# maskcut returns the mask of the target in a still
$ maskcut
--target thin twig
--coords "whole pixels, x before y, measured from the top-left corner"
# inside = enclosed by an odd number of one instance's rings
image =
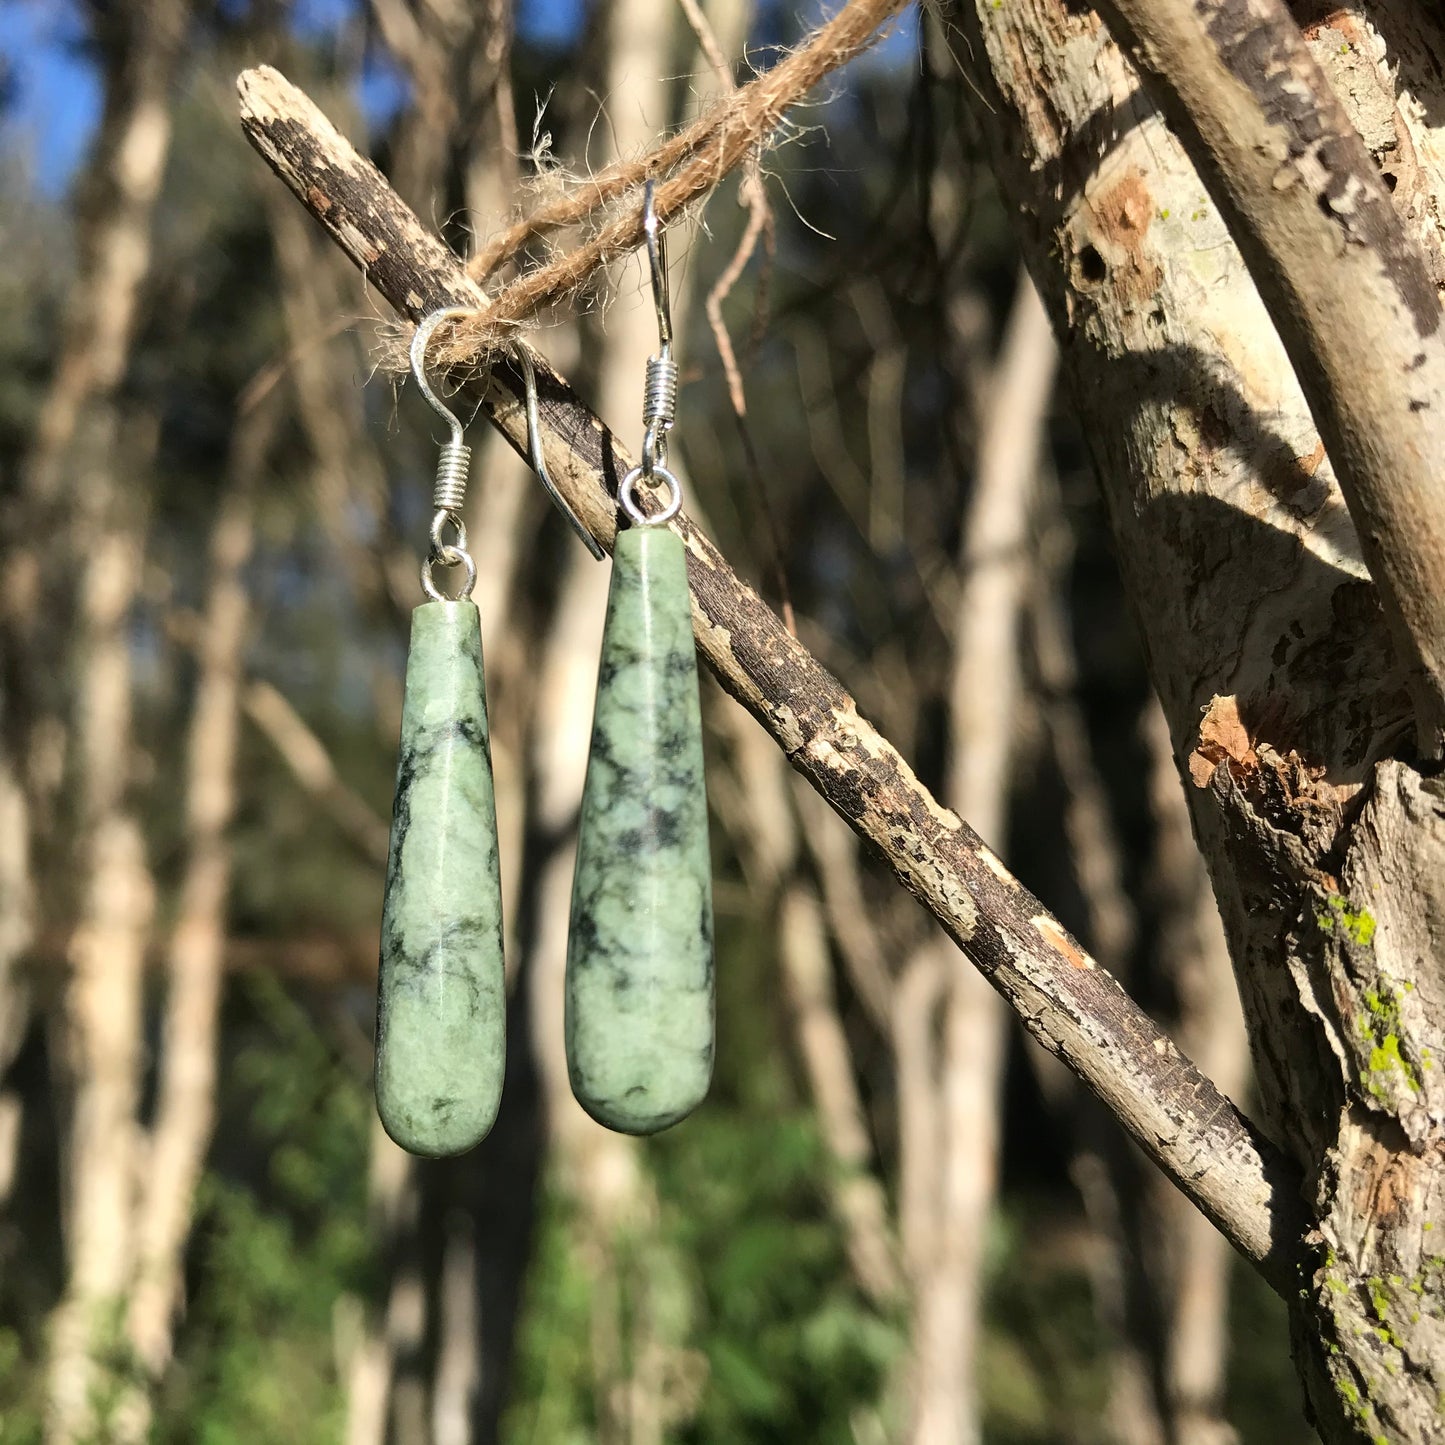
[[[749,208],[749,218],[736,251],[708,294],[704,307],[722,360],[734,412],[740,420],[746,416],[746,402],[742,376],[722,313],[723,304],[755,253],[759,240],[771,234],[774,222],[771,209],[767,201],[758,160],[753,156],[740,185],[739,197]]]
[[[739,200],[749,208],[749,219],[736,251],[714,284],[705,301],[705,309],[723,364],[734,412],[740,421],[746,414],[745,392],[734,349],[722,315],[723,304],[743,273],[756,250],[759,239],[773,228],[773,218],[761,176],[760,152],[756,151],[747,159],[739,190]],[[723,54],[713,30],[697,0],[678,0],[683,12],[715,74],[723,94],[733,96],[737,90],[731,66]]]
[[[357,848],[361,855],[381,867],[387,860],[388,824],[360,796],[351,790],[341,778],[327,749],[283,694],[267,682],[257,679],[249,683],[242,696],[243,710],[276,751],[301,787],[329,811],[335,823]]]

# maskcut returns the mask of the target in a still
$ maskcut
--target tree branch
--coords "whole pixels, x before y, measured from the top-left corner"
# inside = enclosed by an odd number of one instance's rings
[[[1298,1178],[1291,1165],[1173,1045],[964,823],[937,803],[890,744],[861,716],[844,688],[798,642],[685,515],[672,522],[686,544],[698,646],[724,687],[760,720],[793,764],[851,825],[878,848],[905,887],[924,904],[1018,1013],[1029,1031],[1089,1086],[1162,1169],[1282,1293],[1292,1287],[1301,1216]],[[303,94],[270,69],[245,72],[239,81],[243,126],[250,141],[393,306],[413,321],[440,305],[486,305],[456,259],[409,212],[373,165],[358,155]],[[615,438],[544,360],[536,358],[545,454],[556,484],[604,547],[614,540],[617,485],[632,463]],[[526,443],[516,372],[498,365],[478,395],[488,415],[519,452]]]
[[[1386,610],[1395,644],[1415,671],[1413,691],[1419,745],[1428,759],[1445,755],[1445,424],[1445,344],[1440,301],[1422,257],[1406,234],[1376,166],[1281,0],[1099,0],[1098,8],[1152,91],[1225,218],[1283,342],[1328,452]]]

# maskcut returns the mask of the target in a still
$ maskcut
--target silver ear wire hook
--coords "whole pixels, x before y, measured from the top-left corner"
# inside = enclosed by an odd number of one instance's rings
[[[451,428],[451,440],[443,446],[434,499],[437,511],[432,530],[435,558],[451,565],[458,561],[466,562],[471,575],[475,568],[465,556],[465,532],[459,514],[466,487],[471,453],[463,444],[463,427],[457,416],[442,401],[426,379],[425,354],[436,327],[444,321],[475,315],[475,308],[444,307],[428,314],[417,326],[410,347],[411,369],[426,400]],[[523,378],[530,464],[559,510],[595,559],[601,560],[605,553],[554,485],[547,468],[543,451],[538,396],[534,364],[524,342],[518,340],[514,348]],[[458,530],[458,547],[447,547],[438,540],[445,512]],[[432,594],[429,570],[424,569],[423,586]]]
[[[411,369],[423,395],[433,409],[451,428],[450,446],[461,447],[464,430],[460,420],[444,403],[430,385],[426,375],[426,352],[435,329],[444,321],[474,314],[473,310],[463,307],[450,307],[436,310],[430,313],[417,325],[410,346]]]
[[[678,367],[672,356],[672,330],[667,260],[666,237],[659,224],[655,209],[655,182],[650,178],[645,185],[643,222],[660,343],[659,352],[647,360],[643,411],[645,429],[640,473],[650,483],[657,470],[667,465],[667,435],[675,420],[678,383]]]
[[[434,601],[469,599],[477,577],[476,563],[467,550],[467,535],[461,512],[469,479],[471,454],[463,439],[463,427],[457,416],[445,405],[431,387],[426,377],[425,354],[434,330],[442,321],[470,314],[467,308],[455,307],[434,310],[418,325],[410,347],[411,368],[420,388],[431,407],[449,424],[451,435],[440,451],[433,491],[434,513],[429,533],[431,546],[420,573],[424,592]],[[464,565],[467,575],[455,599],[449,599],[438,589],[431,572],[437,563],[446,566]],[[455,531],[455,543],[447,543],[442,534],[449,524]]]
[[[645,184],[643,225],[646,239],[654,303],[658,324],[660,343],[663,352],[668,352],[672,341],[666,234],[661,230],[655,209],[655,179],[649,178]]]
[[[643,223],[660,344],[658,353],[647,360],[643,409],[644,429],[641,463],[626,475],[619,488],[619,503],[634,526],[656,526],[664,524],[679,512],[682,502],[681,485],[667,466],[667,435],[675,421],[679,371],[672,354],[672,330],[666,240],[655,210],[655,183],[650,178],[645,185]],[[638,505],[636,487],[639,481],[665,484],[669,497],[659,511],[645,514]]]
[[[525,400],[530,462],[539,479],[580,540],[596,560],[602,560],[605,555],[600,545],[583,524],[555,486],[548,471],[543,451],[537,386],[534,364],[525,343],[519,340],[516,344],[515,351],[524,382]]]

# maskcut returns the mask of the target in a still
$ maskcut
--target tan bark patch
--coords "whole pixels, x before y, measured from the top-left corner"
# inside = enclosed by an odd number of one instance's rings
[[[993,851],[984,846],[980,846],[976,851],[981,862],[1005,885],[1015,889],[1019,887],[1018,881]]]
[[[1162,272],[1157,263],[1145,253],[1145,237],[1154,218],[1155,202],[1141,171],[1135,169],[1091,200],[1093,216],[1099,236],[1110,244],[1106,254],[1117,258],[1110,269],[1122,300],[1138,302],[1152,296],[1162,282]]]
[[[1228,762],[1237,774],[1253,771],[1258,767],[1258,758],[1239,712],[1238,699],[1232,696],[1223,697],[1216,695],[1212,700],[1200,724],[1200,743],[1187,760],[1191,778],[1197,787],[1207,787],[1217,767]]]
[[[1319,467],[1325,459],[1326,453],[1323,442],[1319,442],[1307,456],[1296,457],[1296,464],[1305,475],[1312,479]]]
[[[1062,148],[1063,138],[1057,118],[1043,101],[1044,89],[1033,83],[1036,67],[1029,51],[1024,45],[1018,32],[1011,26],[1002,26],[999,36],[1005,59],[1003,73],[1014,81],[1016,98],[1029,111],[1031,123],[1029,131],[1039,162],[1055,159]]]
[[[1045,915],[1036,915],[1030,921],[1050,948],[1061,956],[1073,967],[1081,969],[1094,968],[1094,961],[1076,946],[1056,921]]]
[[[1385,1225],[1407,1217],[1417,1208],[1419,1194],[1411,1161],[1405,1156],[1397,1155],[1382,1141],[1362,1135],[1362,1147],[1351,1162],[1353,1193],[1352,1209],[1357,1219]]]

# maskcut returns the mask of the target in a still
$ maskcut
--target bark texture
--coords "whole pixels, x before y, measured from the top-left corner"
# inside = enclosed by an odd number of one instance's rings
[[[673,524],[687,542],[698,646],[724,686],[750,709],[820,794],[887,858],[897,877],[934,915],[1019,1013],[1030,1031],[1086,1081],[1167,1173],[1281,1289],[1292,1281],[1296,1176],[1229,1102],[1191,1065],[957,816],[938,805],[891,745],[861,717],[848,694],[789,633],[690,521],[681,516]],[[248,137],[386,299],[412,320],[443,304],[486,305],[453,256],[406,210],[375,168],[358,156],[308,100],[273,71],[262,69],[241,78],[243,121]],[[630,463],[622,447],[540,358],[537,365],[547,462],[559,487],[604,547],[615,534],[615,490]],[[520,450],[524,442],[517,376],[498,366],[482,399],[486,412]]]
[[[1099,9],[1146,78],[1230,228],[1293,365],[1325,444],[1401,657],[1408,661],[1422,754],[1437,760],[1445,749],[1445,479],[1439,453],[1445,418],[1445,339],[1440,301],[1421,250],[1407,234],[1372,157],[1281,0],[1199,0],[1188,6],[1154,0],[1100,0]]]
[[[1441,1289],[1430,1246],[1439,1216],[1440,888],[1440,786],[1394,758],[1413,730],[1416,703],[1309,406],[1243,258],[1184,150],[1138,87],[1137,77],[1095,16],[1055,0],[1027,0],[1001,8],[971,0],[958,10],[965,43],[956,47],[1031,269],[1053,317],[1070,383],[1089,431],[1125,574],[1230,942],[1268,1126],[1305,1173],[1311,1218],[1306,1265],[1291,1297],[1298,1357],[1320,1432],[1329,1440],[1439,1439]]]

